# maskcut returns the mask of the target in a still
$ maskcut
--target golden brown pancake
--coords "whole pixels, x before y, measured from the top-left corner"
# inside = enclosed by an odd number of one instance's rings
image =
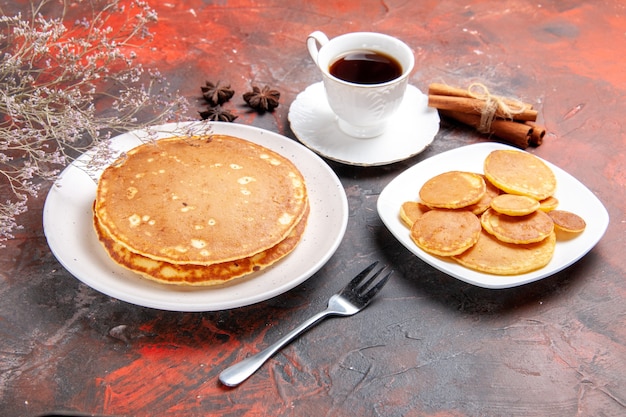
[[[305,213],[297,225],[286,238],[273,247],[249,257],[233,261],[208,265],[180,264],[173,264],[153,259],[133,252],[109,237],[101,227],[96,216],[94,216],[94,225],[100,241],[113,261],[119,265],[148,279],[162,283],[171,284],[202,286],[218,285],[263,269],[275,263],[286,256],[294,250],[301,239],[305,229],[309,213],[308,207]]]
[[[551,196],[547,198],[539,201],[540,205],[539,209],[545,212],[548,212],[557,208],[559,204],[559,202],[557,198],[553,196]]]
[[[481,230],[481,225],[479,220],[472,212],[464,210],[452,210],[434,209],[425,213],[418,219],[414,223],[411,229],[410,235],[413,241],[421,248],[425,251],[435,255],[448,256],[459,254],[471,247],[477,240]]]
[[[532,213],[540,208],[540,203],[536,200],[530,197],[510,194],[502,194],[491,200],[490,207],[498,213],[513,216],[524,216]]]
[[[537,242],[543,240],[553,232],[554,228],[554,224],[550,217],[545,213],[541,211],[537,211],[525,216],[510,216],[501,214],[490,208],[481,215],[480,223],[485,230],[500,240],[504,242],[519,244],[524,244]]]
[[[579,233],[583,231],[586,227],[586,223],[584,219],[576,214],[568,211],[560,210],[553,210],[548,213],[549,217],[553,220],[555,227],[560,230],[571,233]]]
[[[486,158],[484,162],[484,173],[487,179],[497,187],[508,193],[528,196],[538,200],[542,200],[554,194],[556,187],[556,178],[553,172],[543,161],[531,154],[523,151],[511,150],[497,150],[491,152]]]
[[[462,208],[476,203],[482,198],[486,191],[486,187],[482,176],[475,173],[460,171],[449,171],[435,176],[426,181],[420,189],[419,194],[421,201],[428,206],[432,208],[442,208],[453,209]]]
[[[132,252],[154,260],[174,264],[213,265],[247,258],[273,247],[286,238],[300,221],[307,207],[307,193],[303,176],[288,159],[264,147],[242,139],[224,135],[211,135],[204,137],[162,139],[136,147],[104,171],[98,185],[94,210],[100,226],[108,237]]]
[[[429,207],[419,202],[413,201],[406,201],[401,205],[400,212],[400,217],[403,222],[410,228],[416,220],[420,217],[425,213],[431,209]]]
[[[555,232],[551,233],[547,238],[537,243],[525,244],[513,244],[503,242],[483,230],[476,244],[461,254],[453,257],[458,263],[468,268],[481,272],[499,275],[513,275],[527,273],[543,267],[549,263],[553,256],[556,243]]]

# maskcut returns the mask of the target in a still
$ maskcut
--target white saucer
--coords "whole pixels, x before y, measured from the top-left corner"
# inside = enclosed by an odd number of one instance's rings
[[[350,136],[339,129],[336,116],[332,111],[326,99],[323,83],[319,82],[311,85],[299,94],[290,107],[288,117],[293,132],[300,142],[323,157],[345,164],[363,166],[373,166],[389,164],[409,158],[423,151],[433,140],[439,129],[439,116],[437,110],[427,106],[427,96],[414,86],[409,85],[401,106],[389,121],[388,128],[382,135],[371,138],[358,138]]]

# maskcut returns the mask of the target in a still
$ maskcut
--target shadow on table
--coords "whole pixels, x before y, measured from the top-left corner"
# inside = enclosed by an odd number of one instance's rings
[[[381,245],[390,257],[387,262],[393,265],[397,273],[394,279],[401,286],[401,290],[404,294],[410,292],[416,295],[465,314],[503,314],[567,296],[572,288],[580,285],[594,261],[596,256],[593,251],[571,266],[553,275],[537,281],[516,287],[501,289],[491,289],[479,287],[459,280],[436,269],[414,255],[400,244],[386,229],[382,228],[377,237]]]

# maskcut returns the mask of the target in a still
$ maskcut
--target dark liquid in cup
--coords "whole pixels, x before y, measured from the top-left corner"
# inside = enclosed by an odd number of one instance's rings
[[[384,83],[395,79],[401,76],[402,72],[402,68],[399,62],[391,56],[376,51],[361,50],[350,52],[342,56],[331,64],[328,71],[335,77],[348,82],[363,84],[375,84]]]

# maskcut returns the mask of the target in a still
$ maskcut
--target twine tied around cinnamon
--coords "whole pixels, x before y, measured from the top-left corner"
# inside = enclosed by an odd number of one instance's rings
[[[484,101],[484,104],[480,110],[480,121],[476,129],[481,133],[487,133],[491,132],[492,123],[496,118],[497,114],[506,119],[513,119],[518,115],[528,109],[528,105],[518,100],[495,95],[491,94],[486,86],[481,83],[473,83],[468,87],[467,92],[470,97]]]

